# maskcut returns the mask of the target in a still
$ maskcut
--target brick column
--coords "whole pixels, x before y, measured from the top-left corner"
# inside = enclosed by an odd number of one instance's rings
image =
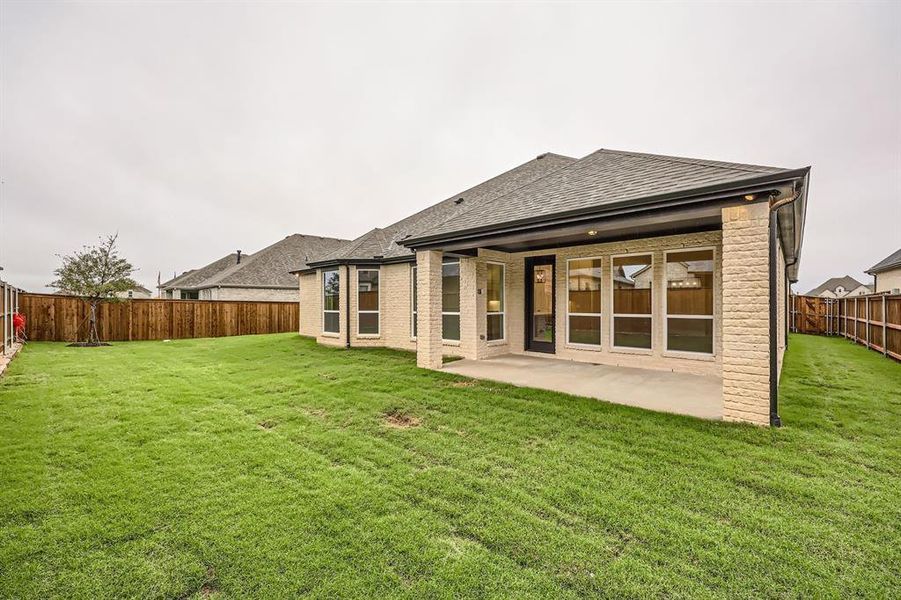
[[[442,364],[442,251],[416,251],[417,269],[417,364],[421,368],[440,369]]]
[[[765,202],[724,208],[722,212],[723,226],[722,256],[722,359],[724,420],[747,422],[760,425],[768,425],[770,396],[769,385],[769,207]]]

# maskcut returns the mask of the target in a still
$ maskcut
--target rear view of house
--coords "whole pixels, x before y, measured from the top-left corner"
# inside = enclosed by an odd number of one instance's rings
[[[383,229],[375,229],[298,269],[301,295],[301,333],[316,337],[320,343],[351,347],[385,346],[415,350],[420,367],[442,369],[442,356],[454,355],[478,361],[505,355],[527,355],[707,376],[721,382],[716,400],[722,419],[778,425],[776,389],[785,344],[788,283],[796,280],[803,232],[809,168],[789,169],[606,150],[600,150],[580,159],[547,153]]]

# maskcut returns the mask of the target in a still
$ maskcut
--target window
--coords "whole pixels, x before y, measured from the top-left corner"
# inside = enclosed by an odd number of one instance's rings
[[[713,304],[713,275],[714,255],[712,249],[666,252],[666,274],[667,280],[666,303],[666,338],[667,350],[674,351],[713,354],[713,331],[714,327]]]
[[[372,269],[361,269],[357,271],[358,287],[358,334],[367,335],[379,335],[379,271]]]
[[[199,292],[195,290],[193,291],[182,290],[181,295],[181,299],[195,300],[199,300]]]
[[[412,334],[412,338],[416,340],[417,334],[417,317],[418,313],[417,306],[417,267],[413,266],[411,270],[411,286],[412,308],[412,324],[411,328]]]
[[[503,264],[487,263],[487,341],[505,340],[504,312],[505,294],[505,268]]]
[[[460,260],[456,259],[444,258],[442,266],[442,340],[460,341]]]
[[[614,257],[612,262],[613,318],[612,346],[616,348],[639,349],[650,349],[652,344],[652,285],[653,279],[652,256],[642,255]]]
[[[577,259],[568,261],[568,317],[568,342],[572,344],[580,344],[596,346],[601,346],[601,292],[602,264],[600,259]]]
[[[323,272],[323,331],[329,333],[340,333],[340,297],[339,293],[340,287],[340,280],[338,270],[328,270]]]

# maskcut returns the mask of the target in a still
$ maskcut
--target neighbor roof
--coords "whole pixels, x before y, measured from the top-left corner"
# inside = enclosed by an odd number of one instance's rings
[[[213,276],[236,264],[237,262],[237,253],[231,253],[201,268],[187,271],[176,277],[160,285],[161,289],[195,289],[201,283]],[[246,260],[250,255],[242,253],[241,258],[242,262]]]
[[[251,257],[216,274],[197,286],[201,288],[218,286],[225,287],[244,287],[297,288],[297,278],[290,273],[306,269],[308,261],[315,256],[332,251],[339,246],[346,244],[349,240],[299,234],[293,234],[255,253]]]
[[[412,258],[413,252],[398,243],[402,240],[435,227],[447,221],[452,220],[493,200],[531,183],[576,161],[574,158],[551,153],[545,153],[504,173],[448,198],[415,214],[384,228],[376,228],[330,252],[310,261],[311,266],[325,266],[329,264],[360,261],[405,260]]]
[[[877,273],[882,272],[896,268],[901,268],[901,249],[899,249],[866,271],[866,273],[873,275]]]
[[[456,233],[486,231],[502,225],[536,222],[563,215],[580,213],[636,201],[748,182],[778,174],[793,174],[803,171],[784,168],[601,149],[532,182],[470,208],[461,214],[451,215],[442,222],[412,236],[414,242]]]
[[[834,292],[838,286],[842,286],[847,292],[865,285],[850,276],[847,275],[843,277],[835,277],[829,279],[819,286],[809,291],[806,295],[811,296],[817,296],[827,290]]]

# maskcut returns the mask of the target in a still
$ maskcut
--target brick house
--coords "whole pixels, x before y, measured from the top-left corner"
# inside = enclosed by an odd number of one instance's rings
[[[776,392],[785,344],[788,283],[796,280],[803,231],[809,168],[788,169],[607,150],[600,150],[580,159],[547,153],[380,230],[375,229],[296,270],[300,288],[300,332],[325,344],[349,347],[382,346],[416,351],[418,366],[441,370],[443,355],[481,361],[504,355],[540,356],[594,364],[693,374],[717,379],[719,414],[725,420],[777,425]]]
[[[899,249],[870,268],[866,272],[874,277],[874,291],[877,293],[897,293],[901,288],[901,249]]]
[[[346,244],[348,240],[298,234],[293,234],[253,254],[238,252],[229,254],[203,267],[185,272],[159,286],[161,296],[168,299],[274,301],[297,301],[297,280],[288,272],[299,265],[304,265],[310,257],[322,254]]]

